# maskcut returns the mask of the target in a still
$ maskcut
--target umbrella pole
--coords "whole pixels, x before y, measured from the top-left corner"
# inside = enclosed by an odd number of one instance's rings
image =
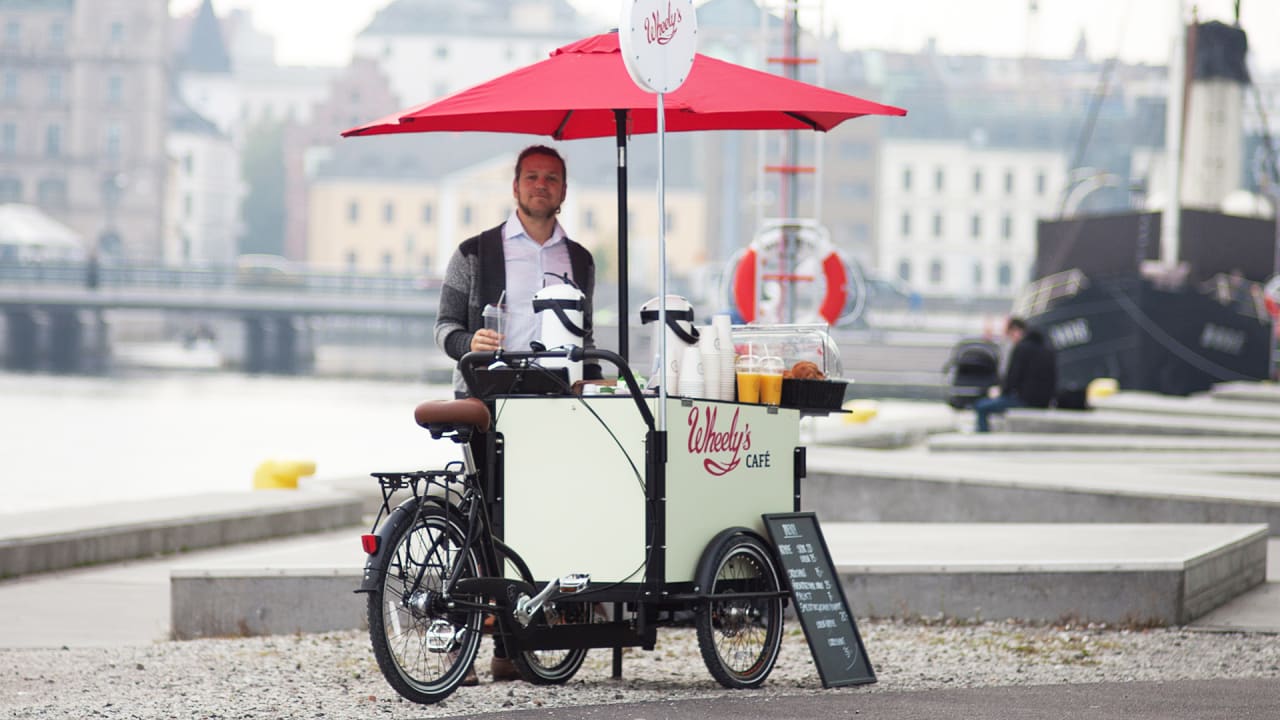
[[[628,288],[629,280],[628,257],[628,237],[627,204],[628,186],[626,162],[627,147],[626,132],[627,110],[614,109],[616,132],[617,159],[617,256],[618,290],[618,338],[619,355],[629,363]]]
[[[660,345],[659,349],[660,365],[659,431],[665,434],[667,427],[667,400],[669,389],[665,380],[668,357],[666,296],[667,298],[667,278],[665,236],[665,198],[664,193],[665,171],[665,118],[664,95],[659,91],[656,95],[657,108],[658,174],[657,193],[658,206],[659,274],[659,330]]]

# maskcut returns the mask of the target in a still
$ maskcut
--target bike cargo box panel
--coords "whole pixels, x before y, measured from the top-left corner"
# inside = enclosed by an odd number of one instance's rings
[[[723,528],[744,526],[766,537],[762,514],[793,511],[795,449],[799,443],[799,411],[794,409],[701,400],[686,406],[678,399],[668,400],[669,453],[667,470],[666,575],[667,582],[690,581],[696,576],[696,565],[707,544]]]
[[[645,507],[642,481],[645,464],[645,424],[630,397],[596,397],[586,399],[600,420],[577,397],[496,399],[497,428],[504,436],[505,493],[503,500],[505,542],[525,559],[538,581],[548,580],[570,573],[590,573],[593,584],[623,581],[642,582],[645,540]]]

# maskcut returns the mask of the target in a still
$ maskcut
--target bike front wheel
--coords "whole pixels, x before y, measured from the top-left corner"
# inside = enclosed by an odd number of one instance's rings
[[[464,552],[465,526],[458,515],[437,507],[426,506],[416,515],[407,515],[389,536],[391,550],[383,555],[381,565],[375,568],[382,580],[368,596],[368,621],[375,658],[386,680],[400,695],[416,703],[429,704],[445,699],[462,683],[477,654],[481,638],[482,613],[477,610],[446,610],[441,592],[454,567],[461,566],[460,578],[479,577],[482,568],[474,544]]]
[[[739,533],[719,537],[707,551],[700,574],[700,583],[709,597],[696,616],[695,623],[701,654],[710,673],[722,686],[733,689],[752,688],[762,684],[772,670],[780,651],[783,609],[779,576],[771,551],[763,541],[753,534]]]

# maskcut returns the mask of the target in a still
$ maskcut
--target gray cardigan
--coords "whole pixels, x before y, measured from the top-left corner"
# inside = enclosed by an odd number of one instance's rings
[[[451,257],[446,271],[434,333],[436,343],[451,359],[458,360],[469,351],[471,340],[477,330],[483,327],[482,311],[485,304],[497,304],[505,289],[505,256],[503,250],[502,224],[463,241]],[[595,348],[592,316],[595,266],[591,253],[579,244],[566,238],[573,280],[585,294],[583,327],[587,331],[582,343],[585,348]],[[593,360],[584,364],[584,378],[593,379],[602,377],[599,364]],[[454,371],[454,388],[461,392],[466,390],[459,371]]]

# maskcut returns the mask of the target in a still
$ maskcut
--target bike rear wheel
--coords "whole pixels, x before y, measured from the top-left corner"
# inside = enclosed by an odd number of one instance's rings
[[[464,553],[465,525],[457,514],[438,507],[424,506],[416,516],[407,515],[389,536],[391,551],[384,554],[381,566],[375,568],[382,580],[368,596],[368,620],[372,645],[379,668],[390,685],[402,696],[416,703],[429,704],[445,699],[462,683],[477,654],[481,638],[482,613],[478,610],[446,611],[440,593],[454,567],[461,565],[461,578],[480,576],[481,564],[474,544]]]

